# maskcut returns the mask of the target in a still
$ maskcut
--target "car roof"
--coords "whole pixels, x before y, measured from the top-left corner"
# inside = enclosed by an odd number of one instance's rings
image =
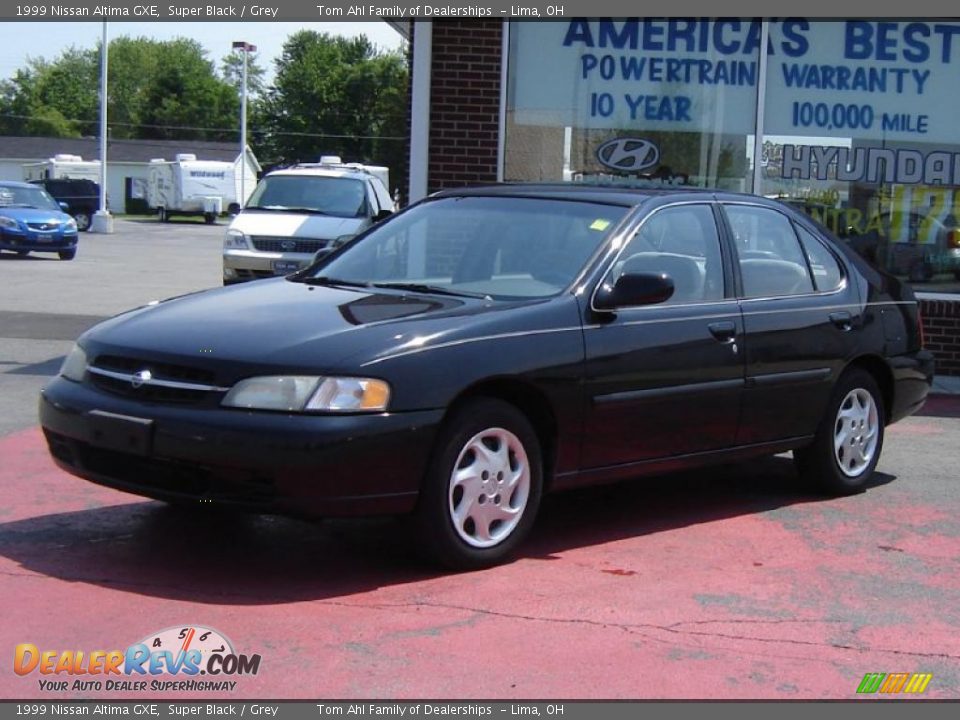
[[[346,168],[318,167],[292,167],[275,170],[267,174],[267,177],[275,175],[302,176],[343,177],[354,179],[367,179],[375,176],[361,170]]]
[[[36,185],[30,183],[17,181],[12,181],[0,180],[0,187],[28,188],[36,188]]]
[[[669,187],[629,187],[615,184],[605,185],[575,182],[537,183],[512,183],[508,182],[471,186],[462,188],[443,190],[433,194],[431,198],[475,196],[500,197],[521,197],[574,200],[635,207],[653,198],[665,199],[674,196],[689,199],[714,200],[741,200],[773,207],[783,207],[783,204],[760,196],[715,189],[685,186]]]

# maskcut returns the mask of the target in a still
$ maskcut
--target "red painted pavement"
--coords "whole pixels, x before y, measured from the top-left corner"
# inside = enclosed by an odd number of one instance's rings
[[[957,498],[923,502],[906,483],[884,481],[864,495],[830,501],[806,493],[785,458],[548,498],[525,554],[509,565],[477,573],[439,576],[417,563],[400,521],[301,523],[292,520],[181,511],[85,483],[54,468],[37,429],[0,438],[0,594],[4,601],[0,639],[0,698],[320,699],[851,698],[865,672],[933,672],[926,697],[960,698],[960,539]],[[14,646],[27,641],[44,650],[119,650],[164,627],[194,624],[212,626],[231,638],[237,651],[263,655],[259,675],[242,678],[233,693],[41,693],[37,673],[21,678],[13,673]],[[905,443],[940,431],[930,418],[916,418],[891,429],[887,444]]]

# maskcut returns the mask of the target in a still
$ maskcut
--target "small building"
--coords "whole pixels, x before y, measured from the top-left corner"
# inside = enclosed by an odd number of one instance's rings
[[[142,140],[117,139],[107,141],[107,195],[108,209],[113,213],[133,213],[146,212],[146,186],[151,160],[161,158],[173,160],[178,154],[191,153],[201,160],[223,161],[236,163],[238,159],[237,143],[230,142],[170,140]],[[76,138],[28,137],[0,136],[0,179],[21,181],[26,178],[24,166],[38,164],[63,155],[79,156],[84,161],[97,161],[100,156],[99,138],[90,137]],[[248,147],[246,161],[249,171],[258,176],[262,168]]]

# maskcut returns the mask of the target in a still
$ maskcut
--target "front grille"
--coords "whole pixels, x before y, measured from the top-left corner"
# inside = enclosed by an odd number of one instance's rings
[[[280,253],[287,252],[291,253],[312,254],[328,246],[330,242],[329,240],[299,239],[284,237],[262,236],[251,236],[251,240],[255,249],[259,251]]]
[[[200,368],[148,361],[127,357],[105,355],[97,357],[91,368],[132,375],[144,370],[149,370],[154,380],[215,386],[215,376],[213,372]],[[130,380],[111,377],[91,372],[88,375],[94,386],[111,393],[150,402],[174,404],[191,404],[201,402],[210,396],[210,390],[178,388],[152,384],[146,382],[136,387]]]
[[[26,225],[30,230],[42,232],[51,232],[59,229],[61,223],[55,222],[42,223],[40,222],[27,222]]]

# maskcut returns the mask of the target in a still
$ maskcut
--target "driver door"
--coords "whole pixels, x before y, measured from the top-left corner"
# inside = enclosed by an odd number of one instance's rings
[[[603,313],[593,312],[585,326],[587,423],[582,455],[585,470],[725,448],[734,445],[744,383],[743,321],[733,290],[729,264],[724,264],[724,253],[712,204],[705,202],[672,205],[653,210],[623,250],[602,282],[613,282],[623,272],[665,272],[674,280],[675,294],[664,303]]]

